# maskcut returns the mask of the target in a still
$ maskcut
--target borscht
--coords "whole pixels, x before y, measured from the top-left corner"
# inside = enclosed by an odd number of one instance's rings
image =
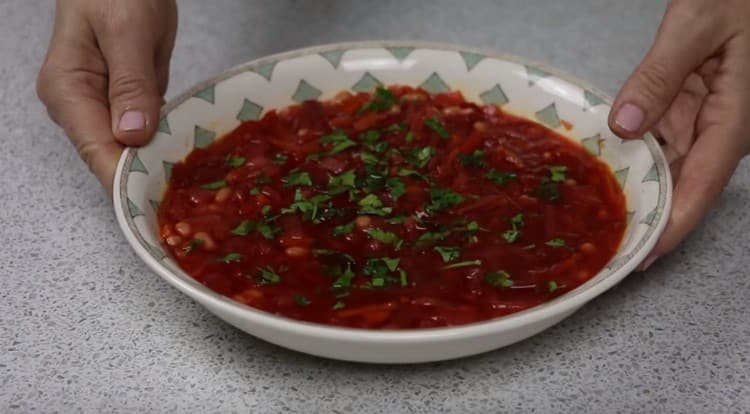
[[[341,92],[329,101],[311,100],[266,113],[260,120],[244,122],[229,134],[205,148],[197,148],[174,167],[158,215],[162,242],[182,269],[205,286],[236,301],[277,315],[321,324],[368,329],[411,329],[460,325],[491,319],[537,306],[579,286],[598,273],[615,255],[627,224],[625,196],[609,167],[575,142],[535,122],[505,112],[498,107],[467,102],[459,91],[433,94],[418,88],[391,85],[368,93]]]

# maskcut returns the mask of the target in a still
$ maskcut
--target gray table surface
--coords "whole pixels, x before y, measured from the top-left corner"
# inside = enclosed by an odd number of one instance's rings
[[[0,412],[246,412],[394,413],[443,412],[700,413],[750,412],[750,323],[748,319],[750,230],[750,162],[742,164],[714,211],[681,247],[644,274],[635,274],[551,330],[507,348],[462,360],[412,366],[376,366],[323,360],[272,346],[230,327],[162,281],[137,258],[121,234],[108,199],[35,97],[34,81],[49,38],[54,7],[52,1],[1,0],[0,7],[0,125],[3,146],[0,161]],[[649,0],[487,1],[301,1],[181,0],[180,33],[174,55],[170,96],[232,65],[267,54],[315,44],[358,39],[421,39],[492,48],[549,63],[587,79],[612,94],[647,50],[666,2]]]

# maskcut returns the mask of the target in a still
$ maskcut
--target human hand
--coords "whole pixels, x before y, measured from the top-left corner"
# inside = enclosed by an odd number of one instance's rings
[[[82,158],[107,190],[111,192],[115,168],[124,146],[145,144],[152,136],[158,123],[159,111],[168,82],[169,63],[177,29],[177,8],[174,0],[58,0],[53,34],[48,51],[37,81],[37,92],[53,120],[63,128]]]
[[[671,0],[653,45],[647,55],[624,85],[614,102],[609,124],[614,133],[624,138],[636,138],[651,130],[662,143],[675,183],[671,213],[664,233],[639,269],[645,270],[659,257],[674,249],[698,224],[719,197],[741,159],[750,152],[750,131],[744,123],[750,111],[750,78],[747,71],[750,64],[750,0]]]

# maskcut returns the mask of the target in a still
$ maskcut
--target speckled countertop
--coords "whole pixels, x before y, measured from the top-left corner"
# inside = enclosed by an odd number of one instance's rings
[[[468,359],[414,366],[377,366],[329,361],[288,351],[256,339],[220,321],[149,271],[128,246],[116,223],[110,202],[36,98],[33,84],[52,28],[53,2],[44,0],[3,0],[0,4],[0,125],[3,148],[0,159],[0,412],[62,412],[421,413],[523,412],[528,413],[703,413],[750,412],[750,305],[750,212],[750,162],[745,162],[704,224],[677,250],[646,273],[634,275],[551,330],[510,347]],[[558,66],[613,93],[646,50],[661,16],[665,0],[474,1],[315,1],[181,0],[180,32],[174,56],[169,96],[234,64],[279,51],[333,41],[386,38],[440,41],[498,49]]]

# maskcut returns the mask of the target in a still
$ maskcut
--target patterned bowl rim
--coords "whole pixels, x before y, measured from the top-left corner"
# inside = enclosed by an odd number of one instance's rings
[[[117,220],[126,238],[141,259],[154,271],[171,285],[200,303],[209,302],[212,308],[220,308],[222,312],[282,331],[313,337],[372,343],[427,343],[432,341],[483,336],[507,331],[546,320],[557,315],[566,316],[620,282],[644,259],[657,242],[667,223],[672,200],[672,183],[667,161],[658,143],[651,133],[645,133],[643,139],[655,163],[658,176],[658,200],[653,221],[645,233],[629,253],[618,260],[617,266],[608,266],[584,284],[556,298],[533,307],[501,317],[457,326],[388,331],[341,327],[297,320],[270,313],[242,304],[209,289],[185,273],[181,275],[175,274],[150,254],[141,235],[127,211],[127,186],[130,166],[135,157],[137,148],[126,148],[118,161],[114,182],[113,201]],[[611,107],[613,99],[598,88],[559,69],[529,59],[487,49],[435,42],[400,40],[374,40],[368,41],[338,42],[297,49],[266,56],[237,65],[188,89],[171,100],[162,107],[160,116],[164,116],[202,90],[244,72],[269,64],[329,51],[395,48],[399,47],[440,51],[476,53],[490,58],[543,70],[558,79],[589,91]]]

